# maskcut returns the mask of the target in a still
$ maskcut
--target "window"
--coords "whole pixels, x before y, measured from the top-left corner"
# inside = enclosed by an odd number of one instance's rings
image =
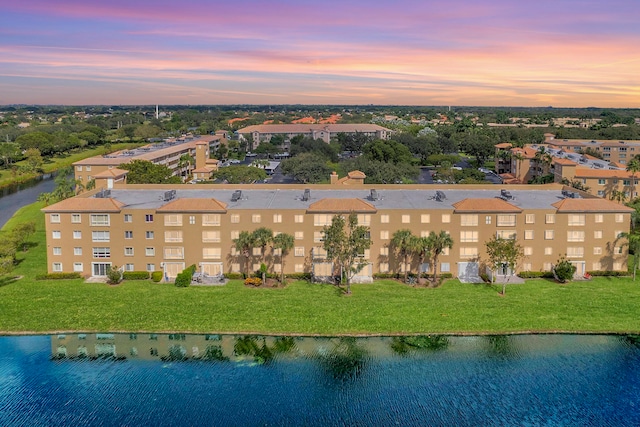
[[[146,214],[145,217],[145,222],[150,223],[154,221],[154,219],[153,214]]]
[[[131,223],[132,221],[132,214],[125,214],[124,217],[124,222],[127,223]]]
[[[167,226],[181,226],[183,225],[182,218],[182,214],[168,214],[164,216],[164,225]]]
[[[146,239],[154,239],[154,231],[146,231],[145,235]]]
[[[77,256],[81,256],[82,254],[82,247],[74,247],[74,255]]]
[[[221,248],[217,247],[219,248],[203,248],[202,253],[203,259],[221,259]]]
[[[543,263],[543,271],[551,271],[551,266],[552,264],[548,262],[544,262],[546,263]]]
[[[76,170],[78,171],[82,171],[82,169],[83,169],[81,165],[77,165],[79,166],[76,166]]]
[[[110,232],[108,231],[92,231],[92,241],[95,242],[106,242],[110,241]]]
[[[601,185],[605,185],[606,183],[606,179],[598,179],[598,184]]]
[[[74,230],[73,233],[73,239],[81,239],[82,237],[82,232],[78,230]]]
[[[60,247],[53,247],[52,252],[53,255],[58,255],[56,256],[62,255],[62,248]]]
[[[567,241],[570,242],[584,242],[585,235],[585,231],[579,230],[581,231],[568,231],[567,234]]]
[[[445,248],[444,247],[441,255],[446,256],[450,255],[449,254],[449,249],[450,248],[446,247]]]
[[[614,254],[620,255],[623,254],[623,247],[621,246],[616,246],[618,247],[614,247]]]
[[[544,237],[545,240],[553,240],[554,238],[554,230],[545,230]]]
[[[597,193],[597,195],[601,197],[605,196],[605,191],[603,190],[598,190]]]
[[[524,248],[523,252],[525,256],[529,256],[533,255],[533,248],[531,247],[524,247]]]
[[[388,240],[389,238],[389,231],[387,230],[381,230],[380,233],[380,239],[383,240]]]
[[[294,270],[296,273],[300,273],[304,272],[304,264],[295,264],[294,266]]]
[[[487,215],[486,217],[485,215],[485,224],[488,225],[492,224],[492,217],[491,215]]]
[[[534,238],[534,230],[525,230],[524,235],[524,239],[527,240],[533,240]]]
[[[109,226],[110,224],[110,216],[107,214],[91,214],[90,217],[90,225],[95,226]]]
[[[191,225],[195,225],[196,221],[195,217],[194,215],[190,215],[189,218],[189,224]]]
[[[261,221],[261,214],[252,214],[252,223],[260,223]]]
[[[389,215],[387,214],[382,214],[380,217],[380,222],[383,223],[389,223]]]
[[[60,214],[50,214],[50,223],[60,223]]]
[[[567,247],[567,258],[582,258],[584,255],[584,247]]]
[[[79,262],[77,262],[73,264],[73,271],[76,272],[83,272],[83,263]]]
[[[72,214],[71,217],[71,222],[74,223],[81,223],[81,215],[79,214]]]
[[[146,271],[151,272],[155,271],[155,264],[151,263],[147,263],[149,264],[146,264]]]
[[[262,248],[260,247],[256,247],[252,248],[252,255],[255,256],[261,256],[262,254]],[[259,270],[259,265],[258,268]]]
[[[552,247],[545,247],[544,254],[547,255],[551,255],[553,254],[553,250]]]
[[[155,256],[155,248],[153,247],[146,247],[145,250],[145,256]]]
[[[442,262],[444,263],[441,263],[441,267],[440,271],[443,272],[450,272],[450,263],[446,262]]]
[[[52,264],[52,271],[57,272],[62,272],[63,270],[62,263],[59,263],[57,262]]]
[[[381,247],[380,250],[380,255],[383,256],[388,256],[389,254],[389,247]]]
[[[460,242],[478,242],[478,231],[461,231],[460,234]]]
[[[389,272],[389,263],[384,262],[379,264],[379,269],[381,273],[385,273]]]
[[[441,222],[444,223],[450,223],[450,214],[442,214],[441,218]]]
[[[477,247],[461,247],[460,250],[460,258],[473,258],[477,257],[478,253],[478,251]]]
[[[303,257],[305,256],[305,252],[304,247],[295,247],[294,250],[294,256],[299,257]]]
[[[127,256],[132,256],[134,255],[134,251],[133,247],[125,247],[124,250],[124,255]]]
[[[230,222],[233,223],[240,223],[240,215],[238,214],[232,214],[230,218]]]
[[[497,226],[515,226],[516,224],[516,215],[512,214],[500,214],[498,215],[497,216]]]
[[[233,240],[238,239],[240,234],[239,230],[232,230],[230,233],[230,238]]]
[[[516,230],[499,230],[495,233],[497,237],[503,239],[516,239],[517,234]]]
[[[164,231],[164,241],[167,242],[183,242],[183,235],[182,230],[172,230],[168,231]]]
[[[322,242],[323,240],[323,232],[321,231],[314,231],[314,242]]]
[[[202,232],[202,242],[216,242],[216,243],[220,242],[221,238],[221,234],[219,230],[205,230],[203,231]]]
[[[555,215],[553,214],[546,214],[545,217],[545,223],[547,224],[551,224],[555,223]]]
[[[602,269],[601,263],[599,262],[593,262],[592,265],[592,269],[597,271]]]
[[[411,222],[411,220],[410,215],[404,214],[401,217],[401,221],[403,224],[407,224]]]
[[[282,223],[282,215],[280,214],[273,214],[273,223]]]
[[[88,166],[85,166],[85,170],[88,172],[92,170],[92,167],[90,165],[86,165]]]
[[[525,271],[531,271],[532,269],[532,264],[530,263],[523,263],[522,265],[522,269]]]
[[[371,222],[371,215],[369,214],[358,214],[357,217],[358,225],[367,226],[369,226]]]
[[[334,215],[330,214],[315,214],[314,217],[314,226],[330,226]]]
[[[52,230],[52,239],[61,239],[61,231],[54,230],[53,232]]]
[[[602,230],[595,230],[594,233],[594,239],[602,239],[603,232],[602,231]]]
[[[601,255],[602,253],[602,247],[593,247],[593,254],[596,255]]]
[[[597,223],[603,223],[603,214],[596,214],[594,216],[596,224]]]
[[[93,258],[110,258],[110,248],[108,247],[96,247],[92,248]]]
[[[623,215],[624,214],[615,214],[615,222],[618,223],[622,223],[624,218]]]
[[[421,223],[430,223],[430,214],[421,214]]]
[[[295,214],[297,215],[294,215],[294,222],[297,223],[303,223],[304,221],[304,215],[299,214]]]
[[[585,214],[569,214],[568,217],[568,225],[571,226],[584,226],[585,224]]]
[[[134,264],[132,263],[129,263],[125,264],[125,271],[134,271]]]
[[[133,239],[133,231],[125,231],[124,234],[124,238],[127,239]]]
[[[461,214],[461,226],[477,226],[478,224],[478,215],[463,214],[462,216]]]
[[[535,214],[526,214],[525,217],[525,223],[528,224],[534,224],[535,222]]]
[[[182,247],[164,247],[164,258],[167,259],[184,259],[184,248]]]

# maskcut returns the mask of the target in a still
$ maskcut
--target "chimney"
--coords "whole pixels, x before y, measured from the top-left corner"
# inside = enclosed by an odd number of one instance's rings
[[[338,175],[334,170],[330,176],[330,184],[334,185],[337,184],[338,180]]]

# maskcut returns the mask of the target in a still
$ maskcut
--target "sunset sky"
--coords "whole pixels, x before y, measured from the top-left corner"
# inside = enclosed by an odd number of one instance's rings
[[[171,0],[100,0],[0,0],[0,104],[26,104],[352,104],[544,106],[567,107],[640,107],[640,0],[459,0],[452,2],[425,0]]]

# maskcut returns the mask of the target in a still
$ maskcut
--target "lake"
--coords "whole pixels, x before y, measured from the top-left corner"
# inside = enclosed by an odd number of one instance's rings
[[[516,336],[323,338],[164,334],[106,334],[0,337],[0,426],[58,426],[81,425],[125,426],[215,426],[291,425],[330,426],[352,425],[375,426],[395,425],[518,426],[640,426],[640,349],[636,337],[587,335],[524,335]]]
[[[0,228],[2,228],[5,224],[15,213],[19,208],[36,202],[40,193],[53,191],[55,187],[55,183],[51,174],[45,174],[44,176],[22,183],[9,186],[0,189]]]

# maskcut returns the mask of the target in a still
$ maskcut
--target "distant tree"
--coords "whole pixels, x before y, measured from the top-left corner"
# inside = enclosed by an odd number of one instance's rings
[[[515,239],[505,239],[494,235],[489,241],[485,242],[489,263],[491,264],[493,272],[492,278],[495,279],[498,270],[504,266],[508,267],[510,272],[509,279],[503,282],[502,295],[505,295],[507,282],[515,273],[516,267],[524,255],[523,248],[517,243]]]
[[[40,170],[43,163],[43,159],[40,150],[36,148],[29,148],[23,153],[26,158],[26,163],[25,165],[28,172],[35,172]]]
[[[323,156],[313,153],[302,153],[289,159],[284,160],[281,164],[281,168],[283,173],[290,176],[303,183],[318,183],[327,180],[332,170],[327,164],[326,160]]]
[[[391,240],[391,244],[403,261],[404,269],[404,282],[407,283],[408,279],[408,275],[410,268],[409,261],[409,257],[413,248],[412,244],[414,237],[411,231],[407,229],[399,229],[393,233]]]
[[[327,253],[327,258],[331,260],[339,267],[346,279],[346,294],[351,294],[351,281],[355,274],[368,264],[368,261],[363,259],[362,255],[366,249],[370,248],[371,242],[369,234],[370,232],[369,227],[358,225],[357,216],[355,213],[351,213],[346,219],[343,215],[335,215],[332,219],[331,225],[325,226],[322,231],[323,237],[323,247]]]
[[[617,239],[625,239],[626,241],[623,245],[629,246],[629,251],[632,255],[633,263],[633,280],[636,281],[636,275],[640,259],[640,233],[636,232],[624,232],[619,235]]]
[[[22,153],[20,147],[17,143],[6,142],[4,143],[0,143],[0,159],[2,159],[4,168],[9,168],[11,164],[22,157]]]
[[[404,163],[396,164],[370,160],[363,155],[357,158],[344,160],[339,164],[342,174],[345,175],[349,172],[355,170],[362,171],[366,176],[365,183],[369,184],[400,183],[411,183],[419,176],[420,170],[417,165]]]
[[[360,132],[354,133],[338,133],[337,140],[341,146],[342,150],[345,151],[360,153],[365,145],[371,141],[371,137],[370,137],[365,134]]]
[[[162,134],[163,130],[155,125],[145,124],[140,126],[135,127],[134,131],[133,136],[137,138],[146,140],[157,137]]]
[[[632,173],[631,189],[630,198],[632,201],[635,197],[635,187],[636,175],[640,170],[640,160],[636,157],[635,157],[627,163],[626,170]]]
[[[26,252],[27,248],[26,242],[30,236],[34,234],[36,230],[36,225],[34,221],[29,221],[20,223],[11,230],[9,239],[13,243],[16,248],[22,246],[23,252]]]
[[[266,179],[267,175],[263,169],[254,167],[244,166],[227,166],[229,167],[222,168],[215,173],[215,178],[225,181],[232,184],[247,183],[252,183]]]
[[[398,164],[411,164],[415,163],[414,157],[406,146],[392,140],[382,140],[378,139],[366,144],[363,149],[363,153],[369,160]]]
[[[122,164],[120,167],[129,171],[127,175],[127,183],[132,184],[166,184],[181,183],[182,181],[179,176],[174,176],[171,169],[164,165],[156,164],[143,160],[134,160],[129,163]]]
[[[284,284],[284,261],[289,252],[293,249],[294,245],[294,236],[286,233],[280,233],[273,238],[273,248],[280,250],[281,270],[281,283]]]

